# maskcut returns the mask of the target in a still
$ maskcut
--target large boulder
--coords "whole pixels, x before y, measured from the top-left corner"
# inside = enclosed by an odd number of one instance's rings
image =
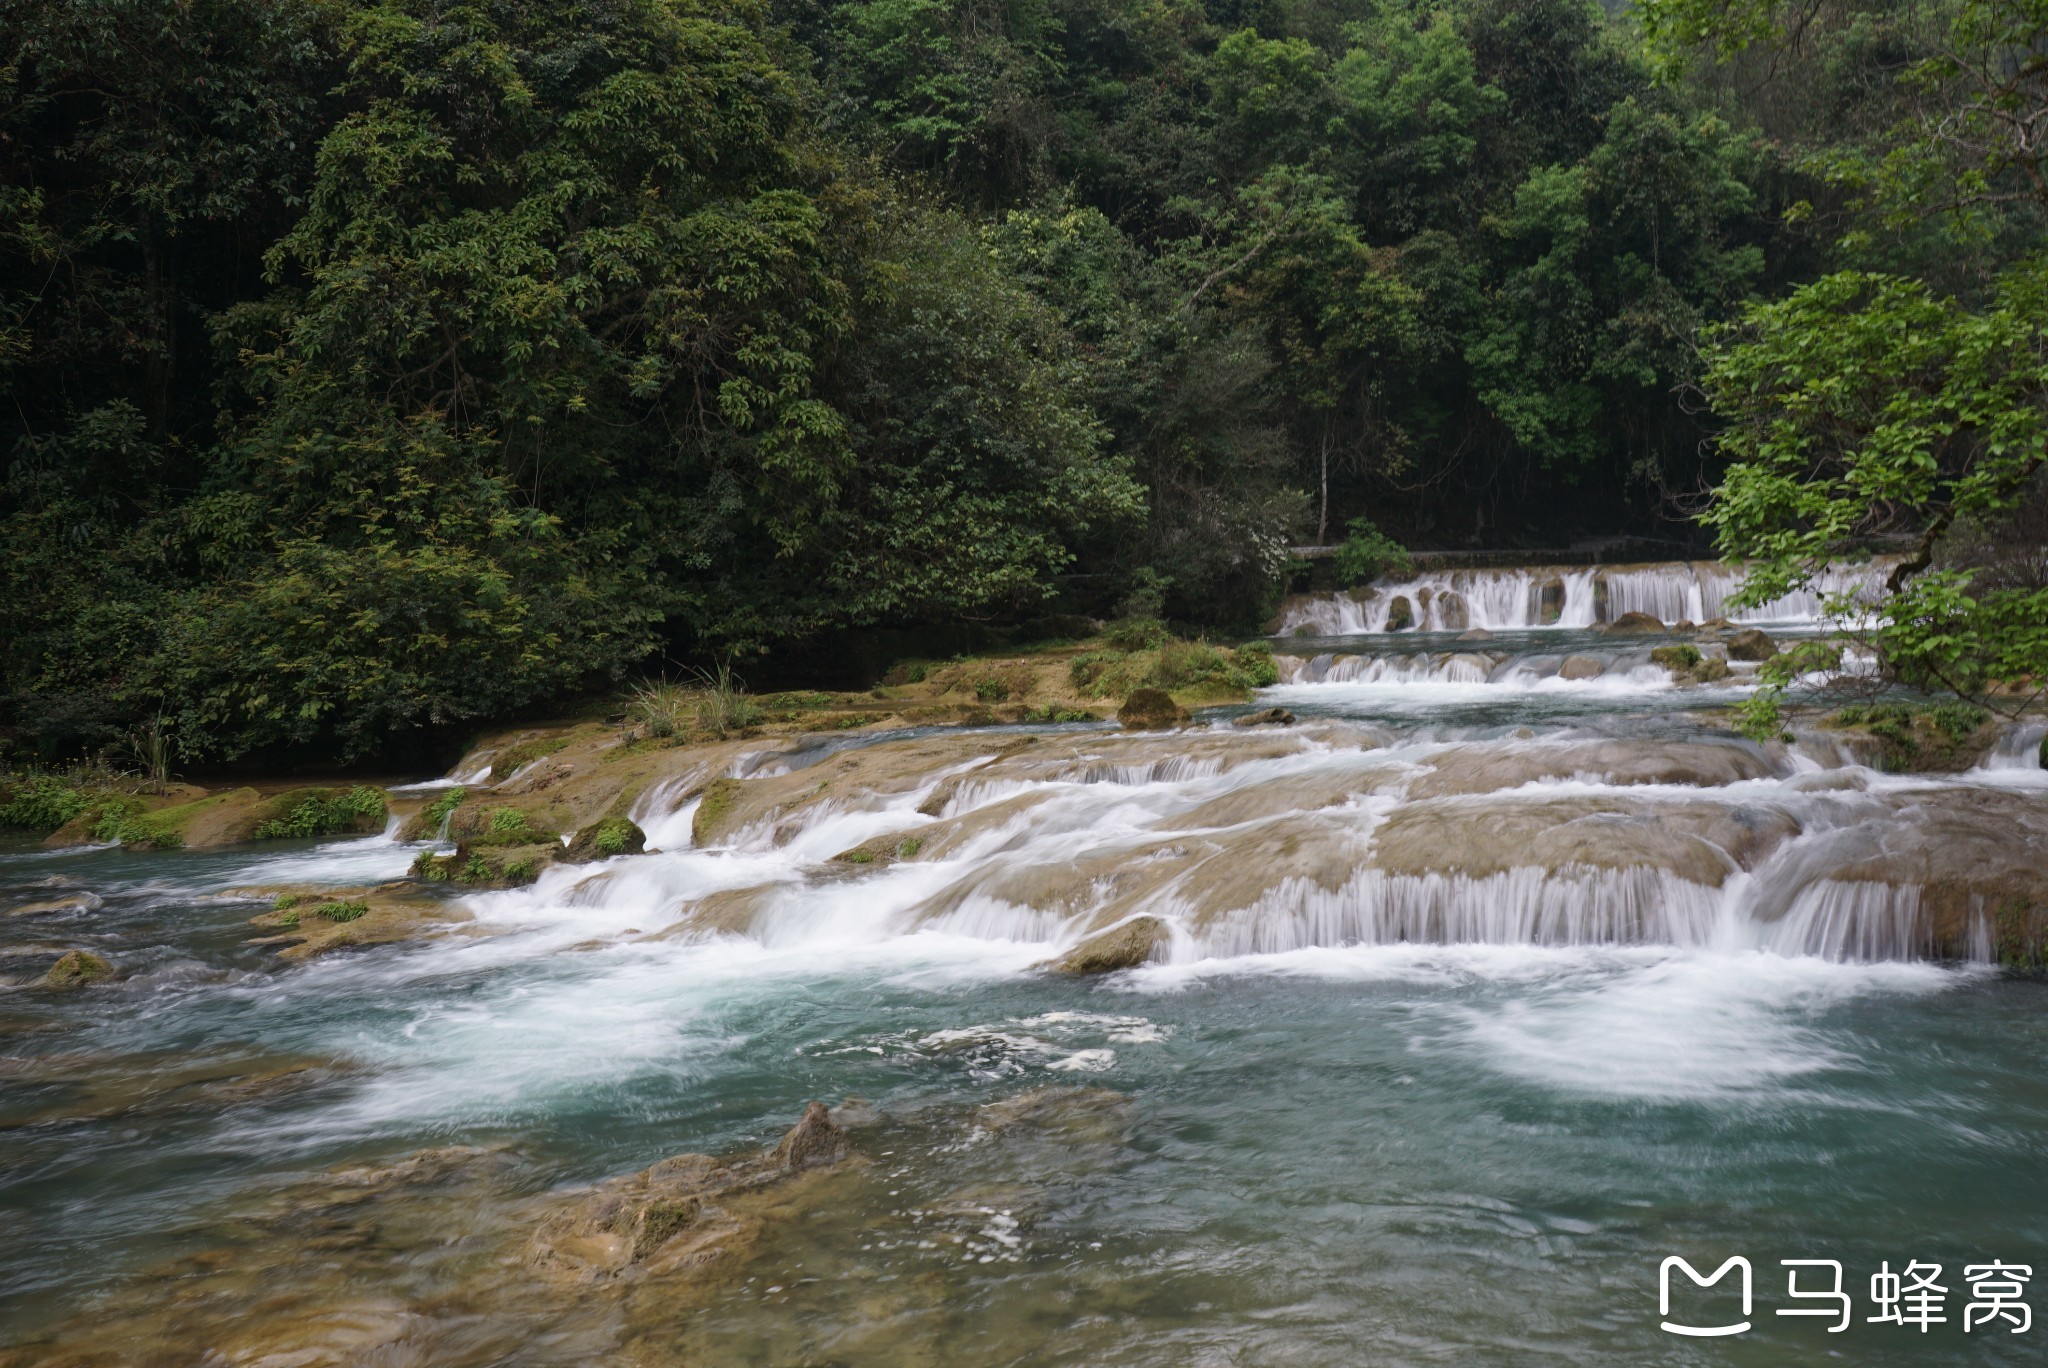
[[[1093,975],[1135,968],[1149,961],[1155,949],[1170,940],[1170,934],[1164,922],[1154,916],[1138,916],[1087,938],[1049,966],[1057,972],[1074,975]]]
[[[1552,577],[1538,585],[1538,620],[1541,625],[1553,625],[1561,619],[1566,596],[1566,587],[1561,577]]]
[[[1271,725],[1282,726],[1292,726],[1296,720],[1291,711],[1278,707],[1272,707],[1260,711],[1244,715],[1234,719],[1232,726],[1240,728]]]
[[[1736,633],[1727,640],[1727,658],[1737,661],[1761,662],[1778,655],[1778,647],[1771,637],[1760,629],[1750,628]]]
[[[1606,663],[1597,657],[1580,654],[1575,654],[1565,658],[1560,665],[1558,672],[1559,677],[1568,680],[1583,680],[1599,677],[1606,672]]]
[[[1409,629],[1415,623],[1415,614],[1409,598],[1397,595],[1391,600],[1386,626],[1386,631],[1400,631]]]
[[[1604,627],[1604,633],[1616,635],[1634,635],[1660,633],[1666,630],[1664,623],[1654,616],[1639,612],[1625,612]]]
[[[1133,691],[1118,711],[1117,720],[1127,730],[1167,729],[1187,725],[1190,716],[1165,690],[1146,688]]]

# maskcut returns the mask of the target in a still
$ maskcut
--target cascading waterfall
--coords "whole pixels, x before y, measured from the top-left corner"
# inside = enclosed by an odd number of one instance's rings
[[[1837,875],[1825,859],[1764,860],[1760,849],[1740,855],[1753,869],[1704,882],[1686,871],[1691,838],[1668,847],[1674,854],[1636,854],[1640,817],[1676,800],[1724,806],[1736,839],[1752,840],[1759,811],[1775,811],[1789,830],[1900,820],[1882,798],[1810,784],[1812,762],[1783,761],[1777,778],[1646,788],[1583,775],[1560,789],[1540,765],[1542,747],[1510,753],[1492,791],[1457,801],[1496,803],[1505,818],[1522,802],[1568,802],[1564,815],[1594,844],[1584,855],[1555,863],[1468,844],[1444,849],[1424,872],[1376,867],[1375,829],[1439,764],[1501,763],[1503,742],[1449,742],[1403,758],[1307,743],[1292,755],[1230,767],[1176,755],[1134,760],[1133,752],[1169,743],[1118,737],[1096,752],[987,768],[931,801],[937,785],[854,803],[822,802],[795,817],[743,826],[728,853],[687,851],[671,857],[697,861],[739,859],[773,872],[751,896],[750,934],[784,945],[817,936],[897,936],[925,931],[1055,948],[1132,914],[1162,918],[1175,928],[1168,959],[1184,962],[1340,946],[1471,943],[1554,947],[1656,945],[1705,950],[1756,950],[1850,962],[1992,956],[1992,938],[1983,915],[1938,945],[1908,863],[1890,880]],[[878,832],[940,845],[942,856],[871,873],[854,883],[806,883],[805,868]],[[1324,850],[1342,845],[1341,877],[1305,875],[1271,849]],[[1302,798],[1335,783],[1383,794],[1370,805],[1306,806]],[[673,934],[733,934],[728,914],[696,931],[688,900],[676,906]],[[1987,839],[2048,842],[2048,822],[2014,834],[1987,818]],[[679,819],[652,809],[645,818],[659,830]],[[546,889],[502,898],[560,896]]]
[[[1542,627],[1583,628],[1614,620],[1625,613],[1643,613],[1667,623],[1702,622],[1717,618],[1751,624],[1819,623],[1827,617],[1827,601],[1843,594],[1870,604],[1893,562],[1880,558],[1867,564],[1829,569],[1811,586],[1758,606],[1730,612],[1724,604],[1742,585],[1741,571],[1718,562],[1674,562],[1592,568],[1547,566],[1446,571],[1402,580],[1382,579],[1360,591],[1299,597],[1284,607],[1276,629],[1278,633],[1334,636],[1385,633],[1403,604],[1411,631],[1522,630]]]

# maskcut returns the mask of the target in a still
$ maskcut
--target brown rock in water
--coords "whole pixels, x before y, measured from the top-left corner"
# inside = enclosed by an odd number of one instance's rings
[[[1469,609],[1464,597],[1455,591],[1446,591],[1436,597],[1435,602],[1437,617],[1442,630],[1461,631],[1469,626]]]
[[[45,975],[42,982],[45,986],[58,989],[73,989],[104,981],[113,977],[113,968],[107,960],[91,952],[83,950],[72,950],[60,957]]]
[[[845,1156],[846,1140],[843,1130],[833,1121],[828,1108],[821,1102],[813,1101],[807,1105],[803,1118],[785,1135],[775,1151],[775,1160],[785,1170],[793,1171],[834,1163]]]
[[[1580,654],[1566,657],[1560,666],[1558,673],[1559,677],[1568,680],[1581,680],[1599,677],[1606,672],[1606,663],[1596,657]]]
[[[1386,626],[1386,631],[1402,631],[1412,626],[1414,622],[1414,611],[1408,598],[1396,595],[1391,601]]]
[[[1461,633],[1456,639],[1460,641],[1486,641],[1493,639],[1494,633],[1482,627],[1475,627]]]
[[[1566,593],[1566,587],[1561,577],[1552,577],[1538,586],[1538,617],[1541,625],[1554,625],[1561,619]]]
[[[1728,639],[1727,653],[1730,660],[1760,662],[1778,655],[1778,649],[1773,639],[1760,629],[1751,628],[1736,633]]]
[[[1602,630],[1608,634],[1637,634],[1658,633],[1666,630],[1665,625],[1662,621],[1648,614],[1639,612],[1627,612],[1606,625]]]
[[[1117,720],[1126,730],[1142,730],[1172,728],[1187,725],[1190,716],[1166,691],[1158,689],[1139,689],[1132,692],[1118,711]]]
[[[1074,975],[1088,975],[1114,972],[1137,967],[1149,961],[1155,948],[1167,942],[1170,937],[1165,923],[1153,916],[1139,916],[1088,938],[1048,966],[1056,972]]]
[[[1296,720],[1291,711],[1277,707],[1273,707],[1239,717],[1231,725],[1241,728],[1269,725],[1285,726],[1293,725]]]

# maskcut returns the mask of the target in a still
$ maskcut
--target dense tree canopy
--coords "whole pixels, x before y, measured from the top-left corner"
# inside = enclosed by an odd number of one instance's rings
[[[1744,0],[1661,0],[1611,18],[1589,0],[410,0],[19,0],[0,19],[0,554],[0,708],[14,745],[79,752],[162,718],[191,758],[306,744],[367,753],[396,733],[543,705],[652,661],[799,644],[835,627],[1024,618],[1066,605],[1106,613],[1131,592],[1198,626],[1254,623],[1284,580],[1290,544],[1329,540],[1362,515],[1418,544],[1542,545],[1597,531],[1686,535],[1671,500],[1738,461],[1738,495],[1822,441],[1852,486],[1860,457],[1836,414],[1789,434],[1786,396],[1852,364],[1780,346],[1832,310],[1842,350],[1904,308],[1952,330],[2029,328],[2020,262],[2038,235],[2037,149],[2011,131],[2039,69],[1992,59],[2033,32],[2021,0],[1930,0],[1821,12]],[[1715,515],[1730,549],[1792,561],[1832,553],[1813,520],[1869,531],[1870,511],[1742,498]],[[1982,454],[1938,459],[1928,517],[1983,533],[2025,465]],[[2025,387],[2024,365],[1980,376],[1956,361],[1925,385]],[[1838,389],[1849,408],[1907,372],[1893,356]],[[1946,491],[1996,468],[2013,477],[1981,508]],[[1775,63],[1793,49],[1809,68],[1788,84]]]

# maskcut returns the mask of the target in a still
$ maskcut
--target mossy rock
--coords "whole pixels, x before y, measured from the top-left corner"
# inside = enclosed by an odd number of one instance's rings
[[[401,882],[351,890],[328,888],[251,888],[230,890],[230,894],[270,900],[270,909],[251,918],[250,925],[265,933],[252,943],[274,947],[284,959],[305,960],[335,951],[409,940],[467,914],[456,905],[437,898],[423,897],[417,889]]]
[[[1703,660],[1702,654],[1695,645],[1683,643],[1655,647],[1650,653],[1652,662],[1665,667],[1675,674],[1687,674]]]
[[[1883,703],[1846,707],[1824,719],[1824,726],[1856,731],[1869,738],[1876,751],[1876,767],[1888,773],[1956,773],[1974,767],[2001,736],[2001,724],[1986,710],[1962,703],[1917,707],[1909,705]]]
[[[482,890],[520,887],[533,884],[546,869],[562,858],[563,848],[557,840],[524,845],[479,847],[462,842],[452,854],[440,855],[425,851],[416,857],[409,873],[415,880],[466,890]]]
[[[45,987],[62,990],[76,989],[107,981],[113,977],[113,968],[107,960],[89,951],[74,949],[61,956],[46,973],[41,981]]]
[[[1132,691],[1118,711],[1117,720],[1125,730],[1142,730],[1163,729],[1186,726],[1190,715],[1163,689],[1143,688]]]
[[[1705,684],[1718,682],[1728,679],[1731,675],[1731,670],[1726,660],[1718,657],[1704,657],[1687,672],[1687,679],[1696,684]]]
[[[556,753],[567,746],[571,738],[561,733],[528,738],[502,750],[493,758],[489,778],[492,783],[503,783],[519,770],[534,761]]]
[[[246,839],[313,839],[348,834],[374,834],[383,830],[389,810],[383,791],[363,784],[349,788],[311,787],[291,789],[259,800],[246,811],[238,814],[233,829],[247,829]]]
[[[1151,959],[1155,951],[1169,942],[1170,933],[1165,923],[1155,916],[1140,916],[1089,937],[1047,966],[1056,972],[1071,975],[1093,975],[1120,971],[1138,967]]]
[[[563,863],[586,863],[621,855],[639,854],[645,852],[645,832],[629,819],[622,817],[606,817],[579,830],[560,858]]]
[[[509,806],[468,805],[455,808],[448,821],[448,839],[475,848],[505,848],[529,846],[559,840],[559,834],[544,819],[527,809]]]
[[[2048,976],[2048,904],[2008,898],[1994,910],[1991,920],[1992,948],[1995,961],[2006,970],[2035,977]]]
[[[452,814],[469,799],[467,788],[459,786],[443,790],[406,819],[399,832],[399,840],[413,842],[437,839],[441,836],[444,823],[451,823]]]
[[[724,832],[742,792],[743,781],[729,777],[720,777],[707,784],[702,792],[692,825],[692,840],[695,845],[706,846]]]

